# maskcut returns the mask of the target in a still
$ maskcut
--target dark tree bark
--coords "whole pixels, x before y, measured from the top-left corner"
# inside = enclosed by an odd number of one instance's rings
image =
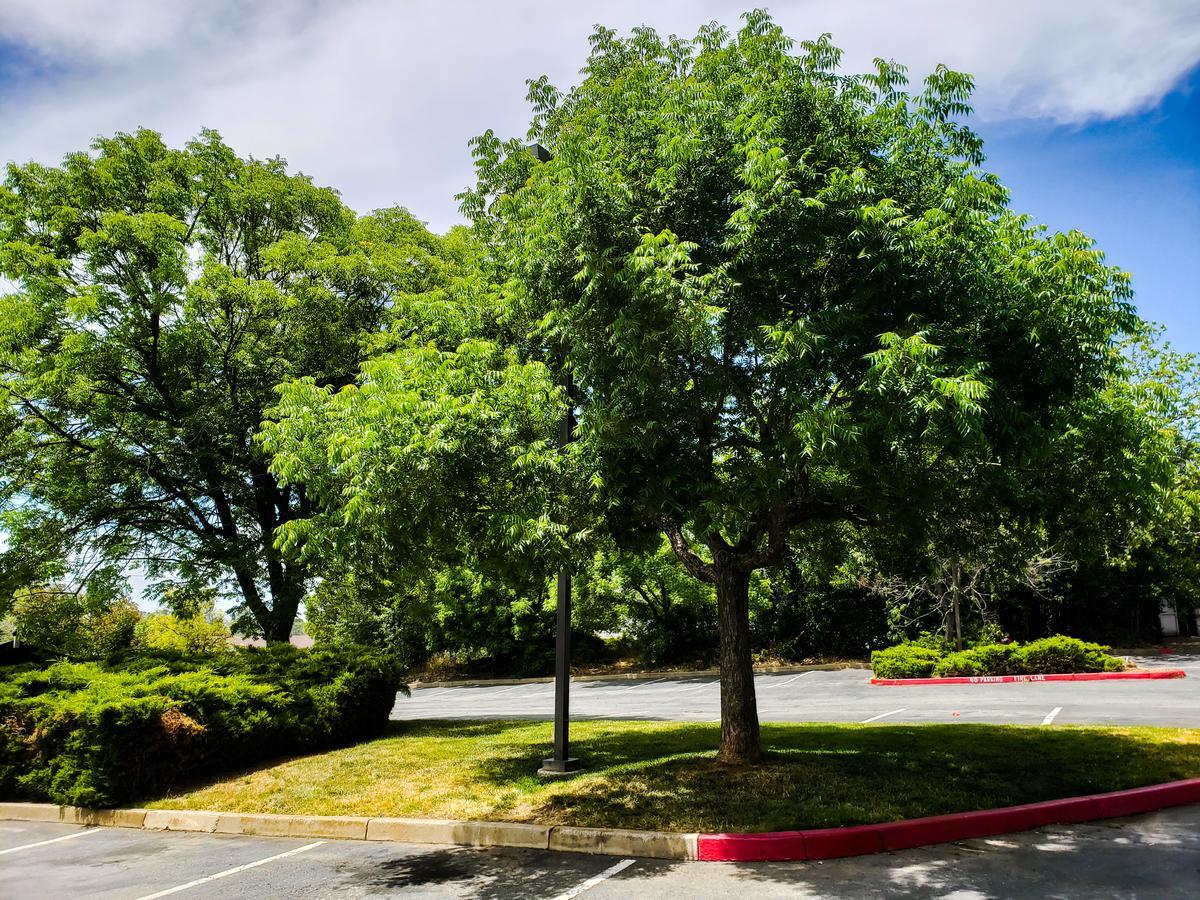
[[[740,567],[731,559],[716,564],[716,584],[720,637],[719,656],[720,670],[721,732],[718,759],[730,764],[751,764],[758,761],[761,755],[759,721],[757,711],[749,630],[749,591],[750,573]]]
[[[765,562],[751,551],[752,541],[747,541],[744,547],[734,548],[718,535],[711,535],[707,541],[714,562],[707,562],[692,549],[681,527],[674,522],[663,520],[660,525],[675,554],[688,572],[698,579],[715,585],[718,604],[720,684],[721,688],[721,734],[718,758],[723,762],[734,764],[753,764],[761,758],[760,732],[754,685],[749,623],[749,591],[750,573]]]
[[[278,589],[272,589],[272,606],[269,616],[269,622],[261,623],[265,639],[268,643],[275,642],[289,642],[300,602],[304,592],[303,580],[295,577],[295,573],[289,572]]]

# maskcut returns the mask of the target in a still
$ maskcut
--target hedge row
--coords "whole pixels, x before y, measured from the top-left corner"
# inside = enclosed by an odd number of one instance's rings
[[[161,793],[197,776],[243,766],[265,758],[315,750],[379,733],[385,728],[400,680],[393,664],[369,650],[303,651],[286,645],[190,658],[161,654],[143,654],[107,664],[58,662],[45,667],[26,665],[0,669],[0,799],[28,799],[94,807],[112,806]]]
[[[872,653],[872,666],[877,678],[909,678],[1118,671],[1125,667],[1122,660],[1109,654],[1111,648],[1060,635],[1023,644],[987,644],[956,652],[944,647],[912,643],[898,645]]]

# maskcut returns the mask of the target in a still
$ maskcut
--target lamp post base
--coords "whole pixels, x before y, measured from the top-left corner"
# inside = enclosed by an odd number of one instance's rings
[[[565,759],[548,758],[543,760],[543,764],[537,773],[540,777],[553,778],[568,776],[582,769],[583,765],[580,759],[574,757]]]

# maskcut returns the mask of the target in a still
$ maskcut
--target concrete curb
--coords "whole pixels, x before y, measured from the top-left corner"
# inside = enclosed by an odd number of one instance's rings
[[[1055,824],[1073,824],[1145,813],[1173,806],[1200,803],[1200,778],[1146,787],[995,809],[960,813],[865,826],[754,834],[700,834],[697,858],[703,861],[775,861],[818,860],[863,855],[1022,831]]]
[[[1008,807],[861,826],[766,833],[708,834],[658,832],[494,822],[373,817],[252,814],[205,811],[125,809],[99,810],[39,803],[0,802],[0,819],[190,832],[462,845],[476,847],[506,847],[677,860],[720,861],[773,861],[818,860],[876,853],[1028,830],[1054,824],[1072,824],[1145,813],[1173,806],[1200,803],[1200,777],[1151,786]]]
[[[1186,678],[1186,672],[1178,669],[1155,669],[1130,672],[1029,674],[1023,675],[974,676],[886,679],[882,678],[870,678],[871,685],[894,686],[949,685],[978,684],[1001,684],[1072,681],[1129,680],[1154,680]]]
[[[573,675],[572,682],[586,682],[590,681],[656,679],[683,680],[719,676],[719,668],[700,670],[670,670],[643,672]],[[471,679],[423,682],[418,680],[407,683],[411,690],[435,688],[464,687],[512,686],[527,684],[551,684],[554,680],[553,675],[529,678]],[[773,674],[784,675],[815,671],[870,670],[870,665],[864,662],[847,662],[822,664],[789,666],[774,668],[755,668],[755,675]]]
[[[698,834],[600,829],[498,822],[376,817],[322,816],[232,813],[212,811],[141,809],[96,809],[27,802],[0,802],[0,819],[219,834],[446,844],[477,847],[506,847],[678,860],[697,860]]]

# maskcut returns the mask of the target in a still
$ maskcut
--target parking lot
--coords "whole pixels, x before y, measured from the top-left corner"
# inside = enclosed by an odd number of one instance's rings
[[[1200,727],[1200,654],[1192,648],[1186,652],[1138,657],[1139,666],[1180,668],[1189,673],[1186,679],[1153,681],[1042,682],[1009,684],[894,686],[871,686],[869,671],[857,669],[758,675],[755,680],[760,719],[767,721],[955,723],[960,722],[1031,725],[1080,724]],[[690,721],[716,721],[719,716],[719,682],[714,675],[577,681],[571,688],[571,716],[578,719],[652,719]],[[512,685],[481,684],[414,688],[411,699],[399,695],[392,716],[396,719],[479,718],[552,718],[554,689],[552,681]]]
[[[1188,898],[1200,896],[1200,805],[1128,819],[1036,831],[858,858],[807,863],[724,864],[676,862],[512,849],[473,849],[454,846],[236,836],[0,821],[0,898],[43,900],[83,897],[141,900],[172,896],[206,898],[350,898],[383,896],[517,898],[720,898],[740,894],[756,897],[889,898],[1129,897]],[[813,671],[761,675],[756,679],[761,716],[766,721],[899,722],[991,722],[1034,725],[1076,723],[1200,726],[1200,654],[1193,652],[1140,659],[1141,665],[1183,668],[1190,676],[1181,680],[910,687],[871,686],[866,670]],[[709,676],[590,680],[574,684],[573,717],[717,720],[718,683]],[[552,683],[417,688],[411,698],[397,698],[396,718],[550,718]]]
[[[348,898],[386,896],[438,898],[475,897],[499,900],[538,898],[601,900],[608,898],[722,898],[730,896],[824,898],[953,897],[958,898],[1115,897],[1195,898],[1200,892],[1200,807],[1194,806],[1103,824],[1050,828],[1022,834],[821,863],[689,863],[517,850],[475,850],[448,846],[230,836],[0,821],[0,896],[14,900],[55,900],[84,897],[111,900],[156,900],[160,898]]]

